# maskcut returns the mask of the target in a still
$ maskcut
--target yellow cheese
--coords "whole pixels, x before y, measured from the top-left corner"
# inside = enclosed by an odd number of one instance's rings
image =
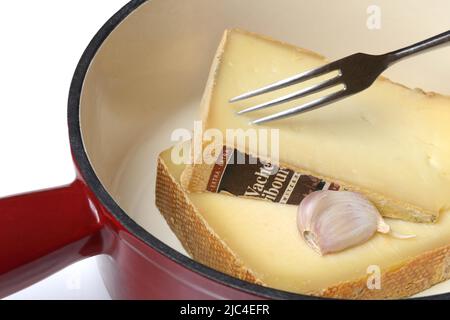
[[[418,207],[434,217],[450,208],[450,98],[407,88],[393,83],[386,79],[380,79],[367,91],[320,109],[291,118],[262,125],[257,128],[280,128],[279,148],[281,161],[292,167],[298,167],[334,181],[343,182],[403,203]],[[206,128],[219,128],[223,133],[227,129],[252,128],[248,121],[308,101],[304,99],[245,115],[235,115],[237,111],[270,99],[296,89],[286,89],[233,104],[228,103],[229,99],[237,95],[323,64],[325,60],[316,54],[249,33],[235,30],[226,32],[214,64],[203,102],[203,118]],[[420,221],[428,219],[405,217],[386,208],[384,215]],[[253,154],[258,154],[251,146],[237,146]]]
[[[185,193],[178,181],[185,165],[174,165],[171,160],[171,149],[162,153],[159,161],[156,194],[157,204],[162,213],[189,253],[197,260],[216,269],[247,280],[275,288],[300,293],[310,293],[327,296],[349,298],[368,298],[399,297],[414,294],[450,277],[449,269],[450,261],[450,215],[443,215],[437,224],[423,224],[387,219],[388,223],[398,232],[417,235],[415,239],[401,240],[385,235],[378,234],[362,245],[337,253],[321,256],[307,246],[300,236],[296,226],[296,206],[286,205],[213,193]],[[381,273],[381,289],[369,290],[366,283],[368,272],[372,272],[378,268]]]
[[[190,195],[190,199],[211,227],[256,276],[269,286],[289,291],[300,292],[318,292],[338,283],[362,277],[372,270],[371,265],[379,266],[382,271],[424,252],[450,243],[450,218],[447,214],[438,225],[428,225],[399,221],[387,221],[393,229],[409,234],[416,234],[416,238],[409,240],[401,240],[378,234],[365,244],[334,254],[320,256],[301,239],[296,224],[296,206],[276,204],[250,199],[243,199],[222,195],[202,193]]]

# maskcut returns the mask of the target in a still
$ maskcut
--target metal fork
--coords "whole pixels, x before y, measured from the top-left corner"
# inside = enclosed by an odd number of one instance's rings
[[[274,106],[304,97],[338,85],[343,86],[343,89],[296,107],[283,111],[255,120],[251,121],[251,124],[259,124],[292,116],[319,108],[367,89],[383,71],[396,62],[402,59],[435,47],[441,45],[450,43],[450,30],[412,45],[383,55],[374,55],[361,53],[357,53],[320,67],[279,81],[264,87],[240,95],[231,99],[230,103],[236,102],[280,89],[293,85],[333,72],[338,72],[338,75],[317,85],[312,86],[258,105],[247,108],[238,112],[238,114],[242,114],[257,110]]]

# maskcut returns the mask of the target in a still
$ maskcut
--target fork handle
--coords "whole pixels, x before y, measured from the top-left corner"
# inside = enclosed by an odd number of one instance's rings
[[[389,65],[398,61],[402,59],[422,52],[431,49],[435,48],[441,45],[448,44],[450,43],[450,30],[447,31],[440,34],[406,47],[386,54],[388,61]]]

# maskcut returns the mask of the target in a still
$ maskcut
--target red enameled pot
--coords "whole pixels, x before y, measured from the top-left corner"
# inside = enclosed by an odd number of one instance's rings
[[[119,299],[155,299],[178,298],[200,299],[223,298],[254,298],[264,294],[264,289],[235,279],[199,264],[171,248],[147,232],[129,217],[116,203],[104,188],[91,165],[84,146],[80,125],[80,99],[86,74],[91,63],[101,45],[114,29],[129,15],[146,1],[139,0],[130,2],[109,20],[96,35],[84,53],[77,67],[71,86],[68,107],[68,118],[72,153],[77,172],[77,180],[66,186],[0,199],[0,274],[0,297],[4,297],[30,285],[75,262],[87,257],[99,255],[99,264],[104,281],[112,297]]]
[[[85,51],[76,69],[70,89],[68,107],[68,121],[71,148],[77,172],[77,179],[67,186],[0,199],[0,298],[30,285],[69,265],[86,257],[97,256],[102,276],[112,297],[118,299],[153,299],[178,298],[201,299],[230,298],[235,299],[258,298],[284,298],[307,299],[311,297],[293,294],[248,283],[213,270],[194,261],[176,249],[176,240],[173,235],[163,242],[161,234],[168,230],[152,232],[154,225],[163,223],[154,206],[153,187],[157,152],[170,145],[170,131],[178,127],[191,128],[197,113],[195,106],[201,95],[215,49],[225,27],[240,27],[298,43],[304,41],[305,46],[327,53],[326,47],[312,37],[310,28],[300,28],[301,23],[313,24],[313,17],[320,15],[325,11],[336,12],[337,5],[324,1],[317,1],[323,5],[314,5],[309,1],[270,0],[226,1],[194,0],[187,1],[171,0],[135,0],[130,2],[109,20],[95,36]],[[328,27],[317,27],[317,33],[339,28],[358,29],[347,22],[346,14],[334,16],[330,14]],[[341,48],[329,35],[330,43],[338,49],[330,55],[343,55]],[[443,29],[430,20],[427,34]],[[352,10],[365,12],[360,0]],[[351,35],[355,38],[366,39],[365,31]],[[291,26],[299,26],[295,33]]]

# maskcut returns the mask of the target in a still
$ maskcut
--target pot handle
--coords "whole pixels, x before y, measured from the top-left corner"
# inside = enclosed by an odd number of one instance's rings
[[[102,253],[102,243],[101,230],[103,225],[101,217],[94,203],[89,197],[85,186],[82,181],[76,180],[73,184],[48,190],[34,192],[0,199],[0,298],[4,297],[30,285],[81,259]]]

